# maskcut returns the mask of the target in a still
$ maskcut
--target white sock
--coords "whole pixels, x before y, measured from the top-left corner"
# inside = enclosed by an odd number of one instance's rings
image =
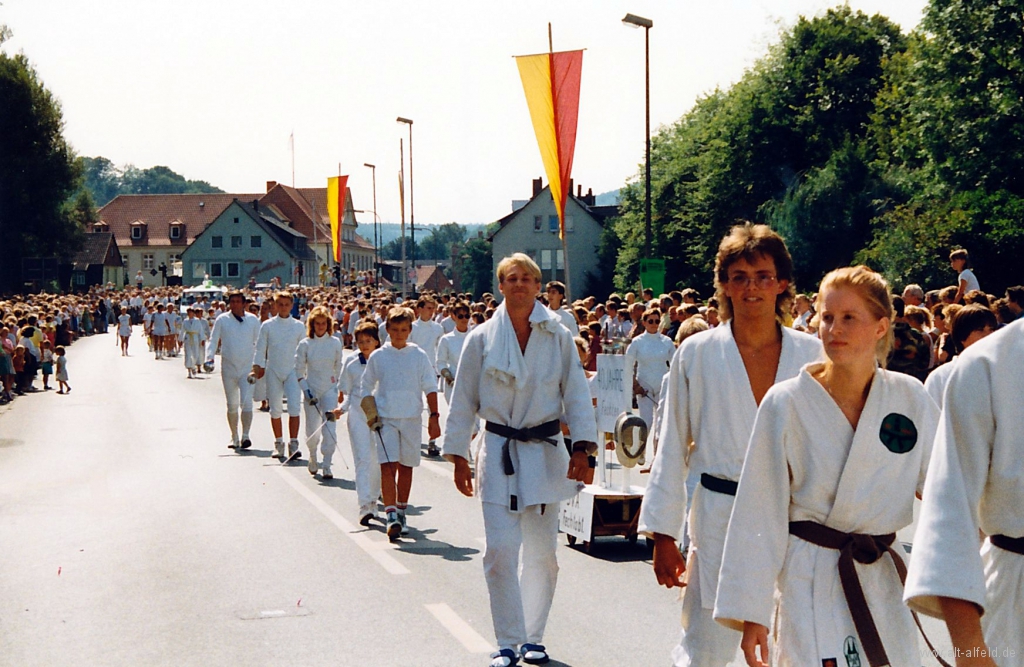
[[[253,413],[242,411],[241,414],[242,438],[247,440],[249,437],[249,432],[253,417]]]
[[[237,440],[238,436],[238,412],[230,408],[227,412],[227,419],[233,440]]]

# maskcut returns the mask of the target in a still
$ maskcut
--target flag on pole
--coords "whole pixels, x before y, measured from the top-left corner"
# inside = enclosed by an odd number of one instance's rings
[[[347,182],[348,176],[328,177],[327,196],[327,206],[330,219],[331,233],[334,260],[337,264],[341,259],[342,228],[346,205]]]
[[[576,139],[583,50],[515,57],[517,63],[542,159],[559,220],[559,235],[563,240],[565,232],[564,213],[569,185]]]

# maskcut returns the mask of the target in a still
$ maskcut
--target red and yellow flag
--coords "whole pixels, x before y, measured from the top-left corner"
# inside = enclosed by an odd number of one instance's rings
[[[341,260],[342,228],[346,205],[347,182],[348,176],[329,177],[327,189],[327,206],[330,219],[331,233],[334,260],[337,264]]]
[[[564,214],[572,167],[576,138],[583,50],[515,57],[518,67],[550,188],[559,218],[559,234],[562,239],[565,233]]]

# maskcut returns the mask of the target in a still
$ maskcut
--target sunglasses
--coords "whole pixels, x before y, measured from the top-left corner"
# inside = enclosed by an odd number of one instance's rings
[[[652,318],[653,319],[649,319],[645,320],[645,323],[656,324],[660,324],[660,320]]]

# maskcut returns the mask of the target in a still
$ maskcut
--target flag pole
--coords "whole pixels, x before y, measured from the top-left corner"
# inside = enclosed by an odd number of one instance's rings
[[[559,234],[561,238],[563,254],[563,260],[564,282],[566,290],[566,301],[571,305],[572,292],[570,276],[570,265],[565,226],[565,210],[561,202],[555,202],[556,211],[560,216]],[[553,44],[552,25],[549,21],[548,28],[550,66],[553,71]],[[567,204],[571,192],[566,192],[566,188],[570,187],[570,183],[561,183],[564,200]],[[552,74],[551,78],[553,109],[557,109],[557,105],[554,101],[554,90],[555,82]],[[557,277],[557,255],[554,261],[553,276]],[[555,120],[557,132],[557,111]],[[558,160],[561,162],[561,155]]]

